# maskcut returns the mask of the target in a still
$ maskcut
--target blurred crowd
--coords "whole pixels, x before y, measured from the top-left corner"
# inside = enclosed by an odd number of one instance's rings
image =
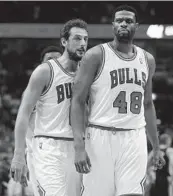
[[[114,8],[122,3],[117,1],[104,2],[100,1],[92,2],[83,1],[69,2],[65,3],[64,1],[60,2],[54,2],[52,5],[48,2],[42,2],[38,1],[36,2],[32,1],[24,2],[16,1],[8,2],[0,2],[0,22],[12,22],[35,23],[63,23],[68,20],[75,16],[80,17],[87,21],[88,23],[93,24],[103,24],[110,23],[112,19],[112,15]],[[137,9],[140,14],[140,23],[151,24],[172,24],[172,8],[169,2],[159,2],[135,1],[129,3],[132,5]],[[163,7],[167,11],[163,13]],[[127,0],[127,5],[129,2]]]
[[[47,45],[47,41],[41,42],[41,44],[37,45],[37,41],[32,43],[30,41],[23,39],[6,39],[0,41],[0,51],[1,49],[0,56],[0,196],[4,196],[4,191],[6,190],[9,179],[9,169],[13,153],[14,147],[14,129],[15,121],[21,99],[21,96],[28,82],[30,76],[33,70],[40,62],[40,55],[42,51]],[[51,41],[49,41],[49,45],[51,45]],[[56,43],[54,40],[54,46]]]

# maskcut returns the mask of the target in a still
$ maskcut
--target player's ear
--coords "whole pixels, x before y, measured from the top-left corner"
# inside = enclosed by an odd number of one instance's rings
[[[136,26],[136,30],[138,30],[139,26],[139,23],[135,23],[137,24],[134,26]]]
[[[63,47],[66,47],[67,42],[65,38],[61,38],[61,43]]]
[[[114,31],[114,22],[112,22],[112,28]]]

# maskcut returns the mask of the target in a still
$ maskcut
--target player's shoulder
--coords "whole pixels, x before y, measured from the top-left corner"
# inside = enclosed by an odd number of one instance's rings
[[[51,76],[51,71],[49,65],[47,63],[43,63],[43,64],[38,65],[32,73],[30,78],[29,81],[29,86],[32,85],[32,89],[34,86],[34,88],[38,88],[38,86],[43,87],[44,87],[49,83]]]
[[[38,73],[42,73],[46,72],[50,70],[48,63],[49,62],[45,62],[40,64],[39,64],[34,71]]]
[[[86,55],[90,56],[99,57],[102,55],[102,48],[100,43],[99,45],[97,45],[93,47],[88,50],[87,49]]]
[[[153,60],[154,58],[154,56],[150,53],[144,49],[136,45],[134,45],[136,49],[142,51],[145,55],[148,60]]]
[[[155,71],[156,65],[154,56],[150,53],[147,51],[143,49],[144,52],[146,57],[148,66],[150,71],[151,71],[152,75]]]
[[[152,61],[155,60],[154,56],[150,53],[147,51],[143,49],[145,53],[148,60],[148,61]]]
[[[101,61],[102,63],[103,55],[103,50],[100,44],[98,45],[97,45],[89,49],[86,53],[83,59],[84,61],[87,60],[91,62],[93,63],[91,64],[96,64],[100,65]]]
[[[48,63],[44,62],[46,63],[43,63],[37,66],[33,72],[31,77],[33,78],[37,78],[38,79],[40,78],[45,79],[43,78],[47,79],[49,76],[50,71],[50,67],[49,67]]]

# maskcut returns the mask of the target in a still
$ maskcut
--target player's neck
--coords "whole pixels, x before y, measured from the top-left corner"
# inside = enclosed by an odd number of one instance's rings
[[[68,58],[64,55],[62,55],[58,60],[63,68],[67,71],[71,73],[75,73],[77,69],[79,62],[74,61]]]
[[[133,41],[126,43],[120,42],[115,38],[112,43],[112,47],[116,50],[120,52],[125,54],[134,53],[134,46],[132,42]]]

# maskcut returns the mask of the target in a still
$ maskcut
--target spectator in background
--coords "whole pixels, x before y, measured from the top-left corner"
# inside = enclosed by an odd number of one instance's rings
[[[173,186],[173,148],[171,147],[172,141],[172,139],[170,135],[166,134],[162,134],[160,137],[160,149],[164,156],[166,163],[163,167],[163,168],[159,170],[154,170],[156,169],[151,166],[152,155],[152,151],[149,155],[148,162],[147,181],[147,191],[146,196],[150,195],[151,196],[172,196],[173,190],[172,192]]]
[[[0,195],[3,196],[4,196],[6,191],[7,183],[9,179],[8,175],[9,171],[9,167],[8,158],[7,156],[4,156],[0,155],[2,156],[0,162]]]
[[[42,51],[40,61],[43,62],[44,62],[53,58],[57,58],[61,56],[61,51],[58,47],[54,46],[49,46],[47,47]]]

